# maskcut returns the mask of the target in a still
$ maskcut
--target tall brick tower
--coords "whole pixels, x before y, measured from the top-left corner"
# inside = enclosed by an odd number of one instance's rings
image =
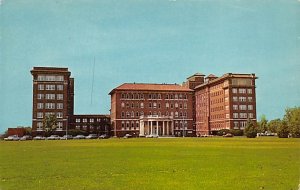
[[[35,67],[30,71],[33,76],[33,101],[32,130],[33,134],[43,134],[43,121],[45,117],[52,114],[56,115],[57,121],[57,129],[56,129],[58,133],[63,133],[68,125],[72,115],[74,114],[74,79],[70,77],[71,73],[68,70],[68,68],[44,67]]]

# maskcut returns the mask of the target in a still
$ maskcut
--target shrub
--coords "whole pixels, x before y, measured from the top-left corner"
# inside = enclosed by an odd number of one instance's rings
[[[285,121],[281,122],[281,123],[277,129],[277,134],[279,138],[288,138],[290,130],[289,132],[289,129],[287,123]]]
[[[222,136],[228,133],[230,133],[230,130],[228,129],[222,129],[218,131],[217,134],[218,136]]]
[[[253,123],[252,121],[248,121],[247,126],[245,128],[244,133],[247,137],[248,138],[255,138],[257,135],[258,130],[257,129]]]
[[[229,133],[233,134],[235,136],[243,136],[244,135],[244,131],[239,129],[231,129]]]

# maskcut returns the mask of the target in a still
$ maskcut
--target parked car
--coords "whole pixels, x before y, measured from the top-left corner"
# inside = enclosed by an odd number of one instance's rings
[[[39,136],[37,136],[32,139],[34,140],[45,140],[45,137]]]
[[[26,135],[20,138],[21,141],[32,140],[32,136]]]
[[[90,134],[84,138],[89,139],[97,139],[98,137],[98,135],[96,134]]]
[[[127,134],[122,138],[131,138],[132,136],[133,135]]]
[[[228,133],[224,135],[222,136],[224,137],[233,137],[233,134],[229,133]]]
[[[83,135],[78,135],[74,137],[72,138],[74,139],[85,139],[85,136]]]
[[[62,137],[60,137],[61,140],[72,139],[73,139],[73,136],[71,135],[65,135]]]
[[[57,135],[50,135],[52,136],[45,138],[48,140],[60,140],[60,137]]]
[[[11,135],[13,136],[9,136],[6,138],[3,139],[6,141],[17,141],[21,139],[16,135]]]
[[[152,134],[148,135],[146,135],[146,138],[158,138],[158,135]]]
[[[110,137],[106,134],[102,134],[104,135],[100,135],[99,138],[100,139],[108,139]]]

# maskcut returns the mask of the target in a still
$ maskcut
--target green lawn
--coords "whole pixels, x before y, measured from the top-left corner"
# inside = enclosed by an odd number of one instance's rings
[[[181,138],[159,139],[118,139],[96,140],[43,141],[9,142],[0,141],[0,190],[19,189],[71,189],[165,189],[224,189],[245,190],[249,189],[298,190],[300,171],[300,139],[280,139],[276,137],[251,139],[234,137],[235,138]]]

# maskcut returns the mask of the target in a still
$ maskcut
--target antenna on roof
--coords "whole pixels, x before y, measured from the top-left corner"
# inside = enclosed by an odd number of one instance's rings
[[[94,78],[95,64],[95,55],[94,57],[93,70],[92,81],[91,94],[91,104],[92,106],[93,96],[93,92]]]

